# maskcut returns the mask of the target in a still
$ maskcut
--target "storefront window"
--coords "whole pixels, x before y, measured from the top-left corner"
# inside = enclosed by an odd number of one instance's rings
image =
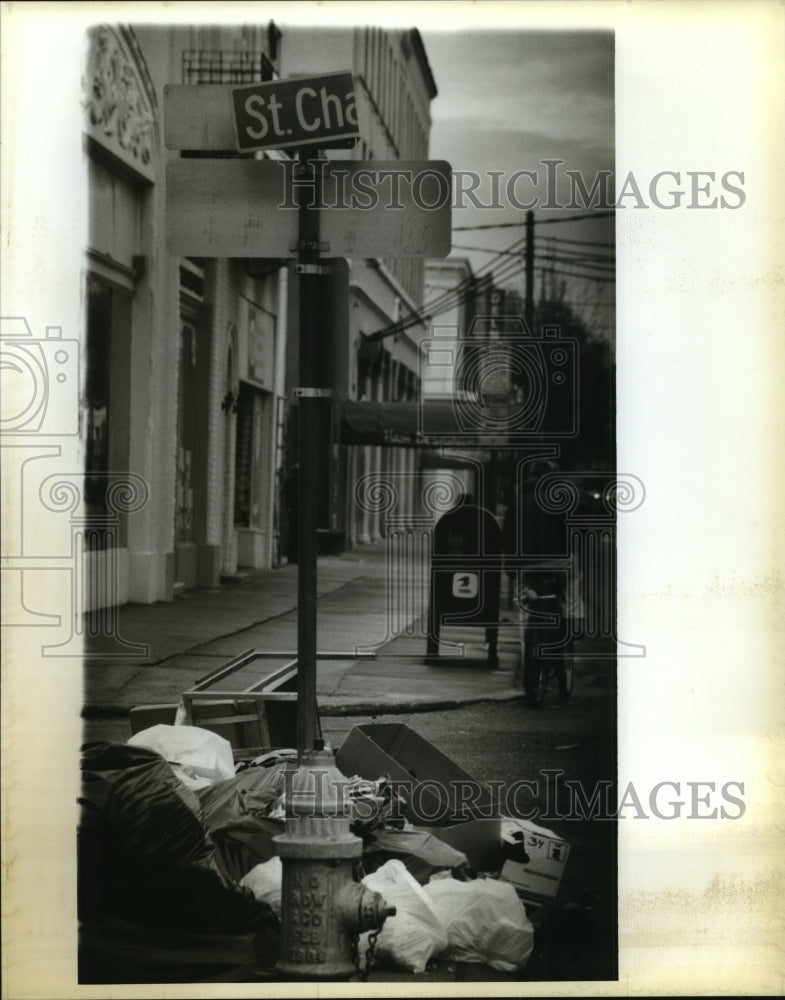
[[[263,430],[262,426],[264,395],[261,391],[241,382],[238,399],[236,441],[235,488],[235,505],[234,522],[237,527],[261,527],[261,507],[260,503],[261,489]]]
[[[86,368],[84,402],[85,422],[85,512],[88,518],[105,516],[106,512],[106,475],[109,471],[110,353],[112,334],[112,288],[92,279],[88,283],[86,345]]]
[[[181,325],[180,381],[179,385],[175,520],[176,539],[179,544],[194,542],[194,458],[197,446],[198,419],[197,410],[198,401],[197,382],[197,340],[195,319],[183,318]]]

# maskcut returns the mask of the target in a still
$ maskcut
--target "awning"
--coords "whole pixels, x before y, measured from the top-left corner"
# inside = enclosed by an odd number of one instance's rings
[[[396,446],[428,448],[451,444],[462,447],[473,446],[461,430],[452,400],[427,401],[423,403],[380,401],[347,401],[342,403],[341,426],[341,442],[346,444]]]
[[[477,464],[486,461],[489,453],[472,449],[472,456],[457,454],[443,448],[435,449],[423,449],[419,454],[419,466],[421,470],[467,469],[473,471],[477,469]]]

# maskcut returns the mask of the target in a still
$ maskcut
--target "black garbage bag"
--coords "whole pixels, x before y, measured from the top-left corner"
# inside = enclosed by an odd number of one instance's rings
[[[209,860],[210,846],[198,816],[199,802],[194,793],[181,783],[163,757],[151,750],[122,744],[92,743],[82,748],[82,827],[94,820],[102,828],[109,847],[123,852],[170,862],[201,863]]]
[[[274,837],[283,833],[285,829],[284,821],[253,816],[240,816],[235,819],[213,829],[211,833],[215,848],[215,864],[217,869],[228,883],[237,884],[257,865],[269,860],[275,855],[273,841]]]
[[[255,866],[270,859],[274,855],[273,837],[284,832],[284,819],[269,815],[281,811],[281,796],[284,790],[285,761],[266,767],[251,767],[234,777],[214,784],[198,793],[202,821],[214,846],[216,867],[229,882],[238,883]]]
[[[231,778],[216,782],[197,793],[201,818],[207,830],[211,830],[241,816],[253,815],[266,818],[277,809],[282,814],[282,796],[285,790],[285,771],[288,766],[287,762],[280,762],[267,767],[250,767]]]
[[[367,872],[374,871],[390,859],[399,859],[420,884],[427,884],[432,874],[441,871],[450,871],[455,879],[466,880],[472,876],[467,856],[424,830],[393,830],[377,829],[365,838],[363,853],[363,866]]]
[[[195,796],[181,784],[161,756],[147,749],[102,743],[83,747],[83,783],[78,844],[78,912],[81,925],[80,976],[84,982],[95,981],[96,968],[105,968],[108,950],[90,946],[102,936],[95,929],[106,931],[118,922],[143,930],[159,929],[162,953],[185,934],[251,935],[262,943],[256,951],[272,965],[277,960],[278,922],[270,907],[253,899],[248,893],[224,883],[215,869],[211,844],[197,815],[199,804]]]

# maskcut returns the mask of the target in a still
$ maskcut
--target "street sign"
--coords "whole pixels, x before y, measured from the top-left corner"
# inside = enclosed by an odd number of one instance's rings
[[[445,257],[451,250],[451,167],[444,161],[321,161],[317,161],[322,172],[321,198],[318,204],[320,249],[331,256],[364,258],[375,257]],[[167,164],[167,236],[169,253],[176,256],[293,258],[297,256],[298,210],[293,193],[294,165],[291,161],[182,159]]]
[[[451,252],[452,201],[451,166],[445,161],[328,161],[325,170],[322,194],[324,210],[320,212],[320,237],[329,243],[330,253],[337,256],[358,257],[438,258],[447,256]]]
[[[298,213],[296,209],[278,209],[283,200],[284,180],[282,165],[274,160],[220,160],[182,159],[167,163],[166,199],[167,203],[167,249],[172,256],[220,257],[260,257],[283,258],[295,257],[298,231]]]
[[[352,72],[336,72],[315,77],[285,79],[230,88],[237,151],[244,152],[274,148],[300,147],[310,144],[324,144],[338,139],[357,138],[359,133]]]
[[[164,140],[166,149],[219,152],[236,151],[238,143],[234,115],[233,91],[238,89],[235,85],[219,84],[177,85],[169,84],[164,86]],[[316,141],[324,148],[351,148],[358,134],[357,128],[340,133],[351,137]],[[310,95],[304,94],[300,102],[307,125],[314,125],[314,115],[322,116]],[[277,147],[304,145],[305,141],[285,141],[281,140],[267,145]],[[330,125],[337,123],[336,108],[327,97]],[[281,129],[281,118],[278,114],[278,128]],[[250,121],[258,126],[258,120],[251,118]],[[308,81],[301,79],[300,84],[308,85]],[[308,145],[314,144],[314,140],[309,138]],[[252,148],[269,148],[261,145]],[[316,91],[320,101],[322,96]],[[254,87],[268,86],[259,84]]]

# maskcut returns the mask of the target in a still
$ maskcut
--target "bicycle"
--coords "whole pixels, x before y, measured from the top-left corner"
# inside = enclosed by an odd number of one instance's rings
[[[525,700],[532,707],[539,708],[543,705],[551,671],[556,675],[560,698],[564,702],[571,697],[574,680],[574,668],[571,639],[564,636],[562,605],[560,598],[553,593],[539,595],[531,589],[525,589],[519,598],[522,616],[521,639],[521,653],[515,679],[523,684]]]

